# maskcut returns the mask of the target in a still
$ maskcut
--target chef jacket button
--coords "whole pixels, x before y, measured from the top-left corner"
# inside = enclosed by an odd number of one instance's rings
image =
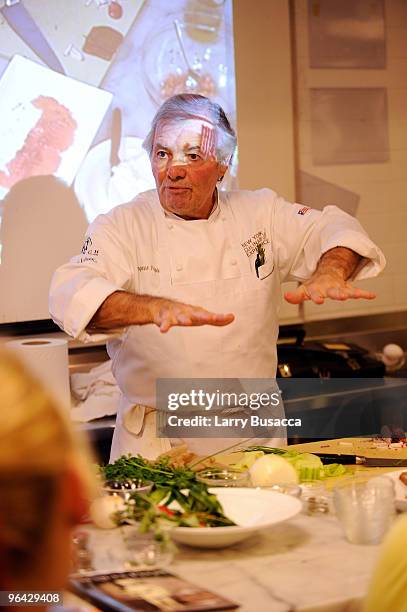
[[[231,265],[236,265],[237,264],[237,260],[236,259],[232,259],[231,261]]]
[[[178,264],[176,266],[176,271],[180,272],[181,270],[182,272],[183,266],[179,264]]]
[[[226,221],[226,217],[223,216],[222,219],[223,223],[224,222]]]
[[[169,229],[173,229],[173,227],[174,227],[172,223],[168,223],[168,227]]]

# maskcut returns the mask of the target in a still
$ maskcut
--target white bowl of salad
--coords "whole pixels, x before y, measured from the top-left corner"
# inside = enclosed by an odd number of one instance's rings
[[[170,535],[176,542],[190,546],[205,548],[221,548],[235,544],[246,539],[258,531],[270,528],[297,515],[301,511],[302,505],[300,500],[294,497],[273,491],[243,487],[239,488],[217,488],[209,489],[210,493],[215,495],[222,506],[224,515],[236,524],[234,525],[211,527],[202,526],[197,528],[178,526],[171,529]]]

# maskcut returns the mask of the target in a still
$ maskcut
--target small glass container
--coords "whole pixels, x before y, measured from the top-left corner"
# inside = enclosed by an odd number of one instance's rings
[[[300,497],[302,492],[300,486],[292,483],[287,483],[281,482],[283,483],[276,483],[272,485],[264,487],[256,487],[263,489],[273,491],[292,496],[298,498]]]
[[[93,563],[93,556],[89,544],[89,533],[85,531],[76,531],[72,537],[71,553],[72,563],[72,573],[79,573],[88,572],[94,570]]]
[[[163,568],[169,565],[172,561],[176,547],[169,538],[163,537],[159,539],[151,532],[141,533],[138,526],[128,526],[121,527],[121,531],[124,551],[124,564],[126,568],[142,570]]]
[[[246,487],[250,485],[249,471],[240,470],[235,468],[209,468],[196,473],[196,479],[210,487]]]
[[[301,492],[301,497],[303,501],[303,511],[309,515],[328,514],[330,511],[330,504],[327,490],[325,484],[319,480],[314,480],[310,481],[304,481],[300,484]]]
[[[135,494],[143,494],[148,495],[153,487],[153,483],[150,481],[146,481],[138,479],[131,479],[124,481],[108,481],[103,484],[103,493],[106,495],[113,495],[121,497],[126,500]]]

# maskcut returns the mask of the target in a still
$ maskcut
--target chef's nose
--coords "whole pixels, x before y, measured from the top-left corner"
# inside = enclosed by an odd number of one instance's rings
[[[186,168],[184,164],[180,164],[176,162],[173,163],[168,165],[167,170],[167,174],[170,179],[175,180],[181,179],[185,178],[186,174]]]

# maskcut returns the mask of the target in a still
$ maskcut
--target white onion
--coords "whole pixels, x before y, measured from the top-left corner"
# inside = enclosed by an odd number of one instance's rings
[[[256,460],[249,470],[251,479],[253,486],[271,486],[275,484],[287,483],[288,484],[297,484],[299,481],[298,475],[294,467],[285,459],[276,455],[264,455],[264,456]]]
[[[90,507],[90,516],[95,525],[100,528],[109,529],[117,526],[112,517],[117,512],[123,510],[125,506],[124,501],[119,495],[108,495],[98,498],[93,501]]]

